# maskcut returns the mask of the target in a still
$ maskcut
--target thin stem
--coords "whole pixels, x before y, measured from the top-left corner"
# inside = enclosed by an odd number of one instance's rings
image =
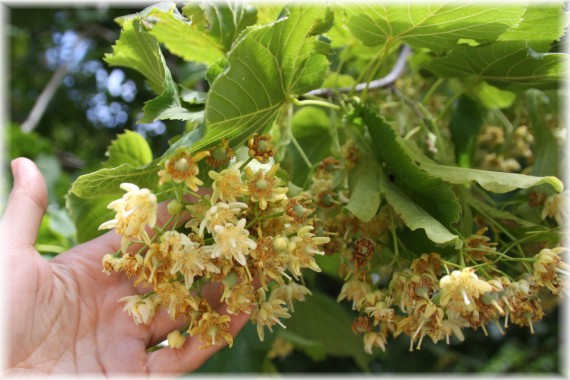
[[[336,110],[340,110],[340,106],[321,100],[314,100],[310,99],[304,100],[299,100],[296,98],[292,98],[292,103],[297,106],[319,106]]]
[[[407,57],[411,54],[411,49],[408,45],[404,44],[401,49],[400,54],[393,68],[386,76],[370,82],[360,83],[355,86],[344,87],[340,88],[322,88],[308,92],[306,95],[324,96],[342,93],[351,93],[364,91],[366,89],[368,91],[390,87],[391,87],[396,80],[401,76],[406,66]]]
[[[425,104],[427,100],[429,100],[435,92],[444,81],[444,78],[439,78],[439,79],[434,82],[434,83],[429,89],[426,93],[421,101],[421,103],[423,103]]]
[[[301,157],[306,164],[309,168],[312,168],[313,165],[312,164],[308,158],[300,145],[292,133],[290,137],[291,139],[291,141],[296,149],[297,149]]]
[[[243,171],[241,170],[246,167],[253,159],[253,157],[250,157],[240,166],[239,171]]]

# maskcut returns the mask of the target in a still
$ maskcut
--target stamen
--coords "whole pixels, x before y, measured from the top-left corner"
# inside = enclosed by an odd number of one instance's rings
[[[497,302],[496,300],[493,300],[492,303],[493,306],[499,311],[500,315],[504,315],[505,313],[504,311]]]
[[[465,290],[463,289],[462,288],[462,293],[464,300],[464,301],[466,305],[470,305],[471,302],[470,302],[467,294]]]
[[[529,325],[531,333],[532,334],[536,333],[534,331],[534,330],[531,318],[529,316],[527,319],[528,323],[529,321]]]
[[[278,318],[274,317],[273,316],[272,320],[279,324],[279,325],[285,329],[286,329],[286,327]]]

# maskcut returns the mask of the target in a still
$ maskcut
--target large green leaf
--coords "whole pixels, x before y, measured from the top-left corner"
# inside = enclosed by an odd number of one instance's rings
[[[156,38],[146,31],[139,16],[136,15],[122,20],[122,31],[119,39],[113,47],[113,52],[105,55],[105,60],[112,66],[122,66],[134,69],[143,74],[151,87],[158,95],[155,99],[147,101],[143,109],[143,115],[138,122],[149,123],[157,119],[172,119],[187,120],[193,117],[182,107],[177,87],[167,66]],[[153,12],[152,7],[149,12]]]
[[[105,61],[112,66],[121,66],[130,68],[138,71],[145,76],[149,85],[155,93],[160,94],[164,90],[166,77],[164,60],[158,42],[155,37],[146,32],[139,19],[135,18],[130,18],[123,21],[121,33],[119,39],[113,47],[113,52],[105,54]]]
[[[390,181],[385,175],[381,175],[379,183],[382,194],[385,196],[388,202],[404,223],[407,226],[413,231],[419,229],[423,229],[430,240],[438,244],[447,244],[458,241],[458,236],[450,232],[448,229],[412,200]]]
[[[330,297],[316,291],[303,302],[299,302],[295,304],[295,311],[290,319],[286,320],[287,330],[310,341],[319,342],[323,345],[328,355],[339,357],[352,357],[364,371],[368,369],[368,358],[363,348],[362,338],[354,334],[351,329],[352,318],[349,313]]]
[[[373,111],[365,107],[360,107],[360,114],[370,134],[373,151],[375,156],[385,167],[385,173],[391,176],[396,187],[420,208],[444,225],[449,226],[459,220],[461,212],[457,199],[449,184],[423,171],[418,164],[405,149],[403,139],[399,138],[389,125]]]
[[[552,101],[547,95],[538,90],[527,90],[528,108],[530,121],[529,125],[531,129],[534,139],[533,152],[535,156],[535,160],[532,166],[532,174],[540,176],[551,175],[560,175],[560,166],[562,159],[560,155],[560,144],[554,134],[553,130],[544,117],[546,113],[548,103]]]
[[[455,150],[455,155],[458,165],[462,167],[471,167],[477,146],[477,137],[484,121],[484,116],[482,110],[478,103],[466,95],[462,95],[459,99],[451,117],[449,125],[451,136]]]
[[[379,180],[380,168],[378,164],[373,158],[361,153],[357,164],[349,173],[350,178],[349,181],[354,183],[351,189],[351,196],[346,208],[358,218],[365,222],[371,220],[376,214],[380,205]]]
[[[507,173],[481,170],[448,166],[443,165],[422,163],[421,166],[426,172],[447,182],[455,184],[461,184],[468,183],[473,181],[478,183],[486,190],[497,193],[503,193],[519,189],[524,189],[536,186],[542,184],[550,184],[556,191],[561,192],[564,187],[562,182],[557,178],[552,176],[538,177],[514,173]]]
[[[206,104],[206,115],[207,137],[217,141],[226,138],[242,141],[254,132],[262,130],[272,123],[282,105],[300,90],[306,91],[318,87],[324,79],[328,68],[328,60],[317,57],[324,52],[322,43],[317,46],[311,42],[315,39],[307,37],[318,23],[318,19],[325,19],[325,7],[313,6],[305,8],[297,7],[287,8],[282,18],[271,24],[253,28],[238,38],[228,56],[228,69],[213,82]]]
[[[449,78],[455,77],[465,79],[470,77],[485,80],[499,87],[507,87],[514,90],[524,89],[533,87],[546,89],[559,87],[563,81],[567,71],[565,63],[568,55],[561,53],[551,53],[539,54],[528,48],[526,41],[501,41],[478,46],[457,45],[446,57],[433,59],[426,67],[440,77]]]
[[[555,190],[559,192],[563,191],[564,185],[559,179],[553,176],[540,177],[514,173],[508,173],[442,165],[436,163],[424,155],[415,144],[406,141],[405,145],[406,151],[416,161],[420,168],[431,175],[449,183],[456,184],[467,184],[471,182],[476,182],[486,190],[497,193],[504,193],[518,189],[524,189],[544,184],[548,184]]]
[[[257,9],[244,3],[227,1],[227,3],[215,2],[209,2],[203,3],[204,13],[210,27],[209,32],[211,36],[217,39],[225,51],[230,50],[232,44],[238,37],[241,32],[247,27],[255,24],[257,20]]]
[[[106,167],[114,167],[119,166],[122,164],[129,164],[133,166],[141,166],[147,164],[152,161],[153,155],[150,147],[144,137],[137,133],[126,129],[123,134],[117,135],[117,139],[112,142],[105,155],[109,158],[102,164]]]
[[[514,28],[510,29],[499,37],[499,41],[525,41],[528,46],[537,51],[548,52],[552,43],[559,40],[564,32],[564,30],[567,25],[566,15],[564,11],[564,1],[539,1],[531,2],[523,16],[522,22]]]
[[[222,46],[215,37],[211,36],[204,30],[198,28],[189,20],[184,17],[178,10],[175,3],[170,3],[168,9],[152,7],[142,19],[150,34],[154,35],[159,42],[163,43],[170,52],[181,57],[186,60],[210,65],[220,58],[224,56],[224,50]]]
[[[135,167],[130,164],[123,164],[117,167],[111,168],[104,168],[94,172],[81,176],[74,182],[70,191],[82,198],[97,198],[106,195],[114,195],[121,194],[124,192],[120,188],[120,184],[124,182],[132,183],[142,188],[143,187],[154,189],[158,183],[158,177],[157,173],[159,169],[158,160],[155,160],[150,163],[141,167]]]
[[[450,48],[460,39],[472,39],[481,43],[494,41],[502,34],[519,23],[525,10],[525,5],[511,2],[499,2],[482,4],[478,1],[458,2],[454,1],[412,2],[405,3],[386,1],[363,3],[347,6],[348,26],[352,33],[365,44],[371,46],[376,46],[395,39],[409,44],[414,47],[430,49],[437,52],[445,51]]]

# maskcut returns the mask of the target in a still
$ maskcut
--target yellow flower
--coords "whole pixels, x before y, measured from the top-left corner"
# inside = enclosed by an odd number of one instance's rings
[[[124,297],[118,300],[121,302],[126,302],[126,303],[123,309],[132,317],[134,321],[137,325],[142,323],[146,325],[149,325],[153,318],[155,313],[156,307],[158,304],[158,299],[156,294],[152,293],[145,296],[136,295]]]
[[[220,270],[214,264],[210,262],[210,258],[200,249],[200,244],[192,241],[186,235],[178,233],[175,231],[169,231],[162,236],[161,240],[166,234],[171,233],[178,234],[180,241],[180,245],[178,249],[172,251],[171,255],[171,259],[173,263],[169,273],[174,274],[180,272],[184,277],[184,282],[186,287],[190,288],[194,281],[194,277],[203,275],[207,272],[216,273],[220,273]]]
[[[176,320],[179,315],[186,314],[193,310],[198,310],[198,304],[195,298],[183,284],[177,281],[168,282],[163,282],[157,285],[155,289],[160,300],[161,306],[166,309],[166,310],[172,319]]]
[[[225,342],[231,347],[233,343],[233,338],[229,331],[231,318],[227,315],[221,315],[212,310],[202,314],[201,318],[196,325],[189,332],[190,336],[199,335],[201,343],[200,349],[202,349],[223,344]]]
[[[116,212],[115,218],[100,225],[99,229],[105,229],[116,228],[117,233],[123,236],[121,243],[122,252],[125,252],[129,243],[133,240],[143,240],[150,245],[150,239],[144,228],[148,225],[151,228],[155,226],[157,214],[157,197],[145,188],[141,189],[136,185],[128,183],[123,183],[119,186],[127,192],[123,197],[110,203],[108,207]]]
[[[238,314],[242,312],[249,314],[251,314],[252,309],[252,305],[255,305],[255,296],[254,287],[250,283],[246,282],[242,282],[230,288],[225,298],[225,302],[228,306],[226,311],[230,314]]]
[[[214,226],[219,225],[224,226],[228,223],[234,224],[238,224],[238,217],[244,209],[248,207],[245,203],[239,202],[229,202],[231,203],[218,202],[207,210],[201,222],[200,223],[198,232],[200,236],[204,236],[204,232],[205,228],[208,232],[212,233]]]
[[[258,307],[251,317],[251,319],[257,326],[257,330],[259,338],[262,342],[264,339],[264,327],[267,326],[272,333],[272,326],[276,324],[280,324],[283,328],[287,328],[278,318],[289,318],[292,316],[287,312],[287,308],[283,306],[286,303],[283,299],[276,298],[272,293],[268,301],[266,298],[266,294],[263,288],[258,288]]]
[[[304,286],[297,283],[291,280],[288,284],[282,284],[272,290],[272,295],[276,298],[282,299],[286,301],[288,307],[294,312],[293,301],[305,301],[305,295],[310,295],[312,294],[310,290]]]
[[[279,168],[279,164],[277,164],[272,166],[270,170],[266,172],[262,169],[258,170],[255,174],[250,167],[245,167],[245,173],[248,179],[246,195],[250,196],[251,201],[255,202],[259,202],[260,209],[265,210],[267,207],[268,202],[276,202],[287,198],[286,193],[288,192],[288,188],[284,187],[275,187],[279,184],[279,179],[275,177],[275,175]]]
[[[372,349],[375,347],[380,347],[384,353],[386,349],[387,335],[372,331],[364,334],[363,341],[364,339],[364,349],[368,354],[372,354]]]
[[[188,187],[189,188],[194,191],[198,191],[198,186],[204,183],[197,177],[199,170],[197,162],[210,155],[210,151],[204,151],[191,155],[188,151],[182,150],[173,155],[165,161],[164,168],[158,172],[160,178],[159,183],[162,184],[171,180],[177,183],[185,182]]]
[[[337,303],[346,298],[349,301],[353,300],[352,309],[355,310],[360,309],[360,305],[361,306],[365,300],[366,296],[370,291],[370,286],[367,282],[361,281],[356,278],[354,278],[346,282],[345,282],[337,299]]]
[[[284,250],[279,251],[275,246],[275,242],[274,237],[270,236],[267,237],[259,236],[256,243],[256,248],[249,253],[253,259],[253,264],[257,270],[258,276],[262,286],[267,291],[267,284],[266,277],[276,281],[281,284],[283,281],[283,277],[290,279],[292,278],[285,273],[288,260],[289,260],[289,252],[287,249],[287,244],[286,242]]]
[[[270,351],[268,352],[267,356],[270,360],[278,357],[282,359],[288,356],[294,349],[294,345],[289,341],[280,337],[276,337],[273,343]]]
[[[541,214],[541,219],[546,219],[547,217],[551,217],[555,219],[558,225],[562,225],[567,218],[567,213],[568,213],[566,205],[567,201],[567,192],[560,194],[554,194],[548,197],[545,202],[544,207]]]
[[[240,168],[243,162],[236,162],[236,163],[218,173],[214,171],[209,171],[208,176],[213,179],[212,187],[213,191],[211,200],[214,204],[218,199],[224,202],[236,202],[238,197],[243,196],[247,191],[246,185],[242,182]]]
[[[543,249],[535,256],[536,260],[533,264],[533,276],[539,286],[544,286],[551,290],[554,295],[558,295],[563,287],[563,279],[558,275],[561,273],[567,275],[570,270],[570,266],[561,260],[560,254],[566,250],[562,247],[558,247],[551,249]]]
[[[457,308],[462,302],[465,306],[460,309],[467,311],[474,311],[473,299],[477,299],[483,294],[492,291],[493,289],[491,285],[484,281],[479,279],[475,272],[474,268],[470,267],[466,267],[461,271],[456,270],[449,275],[442,277],[440,281],[440,292],[441,296],[440,301],[440,306],[446,306],[451,300]]]
[[[289,269],[295,276],[301,276],[301,268],[309,268],[317,272],[321,271],[314,258],[314,254],[324,255],[324,252],[317,249],[317,246],[325,244],[330,241],[330,237],[315,237],[314,233],[309,232],[314,228],[311,226],[305,226],[298,231],[296,236],[291,237],[288,247],[291,254],[290,256]]]
[[[246,255],[249,255],[249,251],[256,248],[256,243],[252,240],[248,238],[249,231],[244,228],[246,221],[245,219],[241,219],[236,225],[229,223],[224,226],[218,225],[213,227],[215,245],[204,247],[207,252],[211,252],[211,258],[223,257],[229,260],[233,258],[240,264],[244,266],[246,265]]]
[[[184,344],[186,340],[185,336],[181,334],[179,330],[174,330],[167,335],[168,346],[172,348],[180,349]]]

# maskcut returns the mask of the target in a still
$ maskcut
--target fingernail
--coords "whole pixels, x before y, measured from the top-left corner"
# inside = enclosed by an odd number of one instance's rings
[[[24,157],[20,157],[11,161],[11,164],[12,174],[15,182],[19,182],[22,173],[24,172],[33,165],[32,161]]]

